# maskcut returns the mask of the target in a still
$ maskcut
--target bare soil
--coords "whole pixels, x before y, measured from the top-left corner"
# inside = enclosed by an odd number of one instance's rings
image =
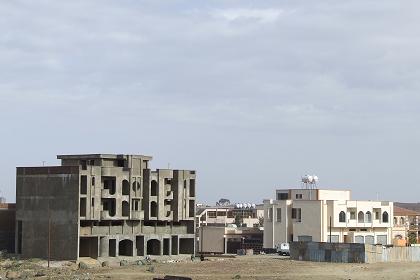
[[[14,271],[19,273],[21,278],[32,279],[144,279],[150,280],[154,277],[162,277],[168,275],[188,276],[194,279],[295,279],[325,280],[330,279],[361,279],[365,280],[382,279],[420,279],[420,263],[388,263],[366,264],[345,264],[292,261],[287,258],[273,255],[261,255],[259,256],[242,256],[234,258],[210,258],[205,261],[188,261],[173,263],[154,262],[149,265],[134,265],[120,266],[116,263],[108,267],[93,267],[86,269],[81,269],[74,263],[63,262],[55,263],[53,268],[46,268],[44,261],[35,260],[29,261],[16,261],[4,260],[0,261],[0,277],[5,280],[7,271]]]

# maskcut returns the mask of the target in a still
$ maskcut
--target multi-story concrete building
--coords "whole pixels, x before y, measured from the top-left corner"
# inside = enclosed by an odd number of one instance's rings
[[[276,200],[264,200],[264,248],[275,248],[276,244],[292,241],[302,241],[331,242],[392,244],[393,203],[386,201],[356,201],[350,199],[350,191],[344,190],[300,189],[284,189],[276,191]]]
[[[61,166],[47,167],[18,167],[16,181],[16,252],[27,258],[47,258],[49,250],[52,260],[72,260],[87,256],[95,258],[100,257],[195,254],[195,213],[196,175],[195,171],[160,169],[152,171],[148,165],[152,157],[140,155],[124,155],[88,154],[86,155],[61,155],[56,157],[61,160]]]

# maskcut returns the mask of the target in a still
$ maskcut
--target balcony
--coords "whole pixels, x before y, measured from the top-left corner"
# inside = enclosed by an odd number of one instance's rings
[[[80,235],[84,236],[88,236],[93,234],[92,233],[91,227],[80,227]]]
[[[144,217],[144,212],[142,211],[132,211],[131,214],[131,219],[136,220],[142,220]]]
[[[104,198],[111,198],[115,197],[115,194],[113,195],[110,194],[110,190],[108,189],[101,189],[101,197]]]
[[[109,211],[104,210],[106,211],[101,211],[101,220],[114,220],[118,218],[115,216],[111,216],[109,213]]]
[[[173,200],[173,193],[174,192],[170,191],[166,193],[166,195],[165,199],[169,200]]]

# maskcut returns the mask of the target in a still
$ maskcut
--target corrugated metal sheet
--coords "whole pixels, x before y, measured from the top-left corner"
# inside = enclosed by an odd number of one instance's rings
[[[290,251],[291,259],[318,262],[327,262],[358,263],[365,262],[369,263],[382,262],[420,262],[420,247],[388,247],[377,245],[362,244],[336,243],[304,242],[290,242]]]

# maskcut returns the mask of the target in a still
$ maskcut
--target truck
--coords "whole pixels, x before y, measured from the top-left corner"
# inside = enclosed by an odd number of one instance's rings
[[[279,255],[286,256],[290,256],[289,245],[289,243],[281,243],[276,246],[276,251]]]

